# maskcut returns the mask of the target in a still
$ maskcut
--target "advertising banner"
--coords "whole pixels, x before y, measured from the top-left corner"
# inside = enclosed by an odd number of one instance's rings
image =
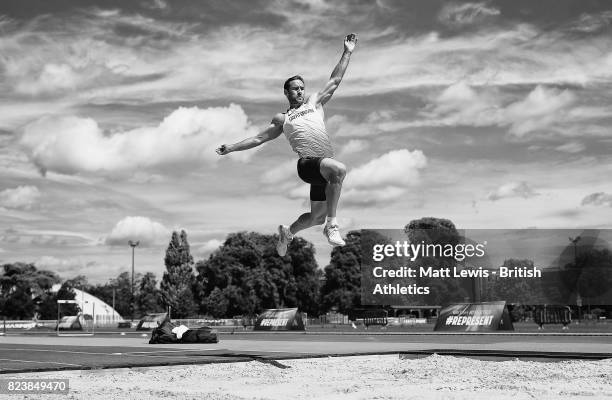
[[[151,330],[156,328],[163,323],[163,322],[167,317],[167,313],[156,313],[152,314],[148,314],[143,317],[139,322],[135,330]]]
[[[284,330],[297,330],[304,331],[305,327],[302,318],[301,313],[299,313],[297,308],[289,308],[287,309],[270,309],[266,310],[258,317],[253,330],[279,331]]]
[[[0,316],[0,335],[1,335],[7,332],[14,332],[36,330],[36,329],[45,330],[51,330],[55,328],[57,321],[55,320],[47,320],[43,321],[39,320],[6,320]]]
[[[514,330],[505,302],[501,301],[497,302],[452,304],[442,309],[439,316],[434,329],[436,331],[463,331],[468,332],[497,331],[499,330],[510,331]]]

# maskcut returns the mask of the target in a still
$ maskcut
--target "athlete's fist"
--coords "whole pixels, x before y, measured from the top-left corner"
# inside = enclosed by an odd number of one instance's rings
[[[345,37],[344,46],[345,50],[352,52],[354,49],[357,43],[357,35],[353,33],[351,33]]]
[[[225,155],[229,153],[230,151],[228,148],[228,146],[224,144],[225,145],[222,145],[218,148],[216,149],[216,153],[220,155]]]

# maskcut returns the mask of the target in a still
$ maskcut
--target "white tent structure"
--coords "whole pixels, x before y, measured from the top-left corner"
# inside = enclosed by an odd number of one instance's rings
[[[74,288],[75,295],[74,299],[82,313],[93,316],[94,324],[98,325],[115,324],[124,320],[123,318],[114,308],[98,298],[84,291]],[[62,284],[55,284],[51,290],[56,293],[60,288]]]

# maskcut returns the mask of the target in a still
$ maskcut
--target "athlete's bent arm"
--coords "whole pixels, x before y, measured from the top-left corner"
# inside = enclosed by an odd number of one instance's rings
[[[350,34],[345,37],[344,46],[344,50],[340,60],[333,70],[328,82],[322,90],[316,94],[315,101],[317,106],[325,104],[330,99],[342,80],[342,79],[350,61],[350,57],[354,49],[357,42],[357,38],[356,34]]]
[[[236,151],[241,151],[253,148],[276,138],[282,133],[284,118],[284,114],[280,113],[275,116],[268,127],[260,133],[254,136],[233,144],[225,144],[216,149],[216,152],[220,155],[224,155]]]

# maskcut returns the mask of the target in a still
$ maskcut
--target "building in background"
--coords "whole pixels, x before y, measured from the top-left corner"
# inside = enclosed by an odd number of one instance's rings
[[[84,291],[74,288],[72,288],[75,294],[74,300],[76,301],[79,308],[83,314],[92,316],[95,324],[98,325],[112,324],[124,321],[123,317],[111,306],[98,298]],[[57,284],[52,287],[51,292],[57,292],[60,288],[62,284]]]

